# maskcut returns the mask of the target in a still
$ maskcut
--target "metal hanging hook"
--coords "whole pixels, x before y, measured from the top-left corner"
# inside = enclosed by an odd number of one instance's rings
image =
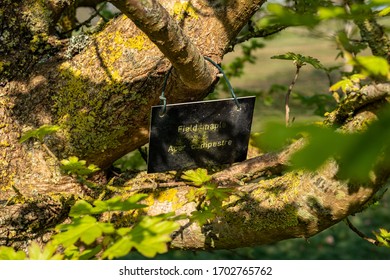
[[[230,82],[222,68],[215,62],[210,58],[206,56],[205,55],[205,60],[209,61],[212,65],[216,67],[223,76],[230,91],[232,96],[232,99],[233,97],[236,104],[238,109],[241,109],[237,98],[233,88]]]

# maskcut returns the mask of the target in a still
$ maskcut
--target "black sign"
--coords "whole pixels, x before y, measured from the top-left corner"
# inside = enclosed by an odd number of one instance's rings
[[[148,173],[161,172],[172,170],[180,170],[198,167],[205,167],[242,161],[246,159],[254,107],[255,97],[237,98],[239,108],[233,99],[229,99],[210,101],[205,101],[167,105],[164,113],[164,106],[153,106],[151,116],[150,135],[148,159]]]

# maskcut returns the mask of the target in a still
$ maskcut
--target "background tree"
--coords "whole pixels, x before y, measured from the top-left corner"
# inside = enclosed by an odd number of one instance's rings
[[[375,20],[389,12],[387,1],[334,1],[287,1],[285,5],[273,4],[268,6],[268,15],[257,12],[265,1],[226,0],[216,1],[199,0],[183,1],[111,1],[123,14],[109,20],[103,15],[101,21],[86,33],[75,34],[83,25],[76,22],[75,9],[80,6],[92,6],[99,15],[103,10],[103,1],[25,1],[18,3],[5,0],[0,5],[1,44],[0,49],[0,101],[1,194],[0,224],[1,244],[24,250],[32,239],[44,244],[49,240],[55,226],[65,221],[71,224],[58,226],[62,232],[56,235],[43,252],[55,256],[56,248],[61,245],[67,258],[87,258],[97,255],[110,258],[125,255],[133,247],[148,257],[165,251],[167,241],[172,248],[230,248],[266,244],[290,238],[312,236],[364,208],[386,184],[390,173],[387,125],[389,121],[389,113],[380,109],[387,107],[389,93],[388,76],[389,41],[383,27]],[[272,142],[284,142],[286,148],[264,154],[216,172],[200,170],[186,172],[182,178],[175,173],[149,175],[140,173],[130,178],[128,173],[117,176],[108,170],[115,160],[147,143],[150,106],[158,104],[164,77],[172,66],[173,70],[168,83],[167,93],[168,103],[202,100],[211,92],[218,80],[217,71],[202,58],[206,55],[218,62],[236,45],[252,38],[267,36],[291,26],[304,25],[312,28],[324,20],[343,20],[359,28],[360,36],[354,37],[344,30],[336,36],[341,55],[353,68],[332,90],[343,92],[336,109],[327,114],[324,124],[349,134],[335,133],[331,130],[313,127],[278,128],[279,138],[272,137]],[[331,73],[315,59],[292,53],[277,57],[292,60],[299,70],[305,63]],[[356,147],[361,147],[368,139],[376,139],[360,157],[353,157]],[[285,142],[303,131],[311,136],[311,145],[303,138],[289,143]],[[375,242],[387,244],[389,236],[383,229]],[[374,56],[357,56],[366,45],[370,48]],[[5,256],[25,256],[4,246]],[[38,246],[29,247],[29,256],[40,256]],[[289,169],[291,162],[309,171]],[[319,150],[324,151],[314,160],[308,156]],[[78,241],[84,243],[83,249],[73,247]],[[232,69],[238,71],[245,57]],[[250,47],[245,58],[250,61]]]

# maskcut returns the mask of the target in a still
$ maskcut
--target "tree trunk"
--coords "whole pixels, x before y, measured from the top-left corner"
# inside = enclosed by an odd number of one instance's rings
[[[212,90],[218,80],[217,71],[201,58],[206,55],[219,63],[241,30],[264,0],[209,1],[205,0],[181,1],[143,1],[143,7],[136,1],[112,1],[125,14],[114,19],[102,30],[92,35],[75,36],[70,40],[59,40],[51,34],[65,1],[23,1],[19,3],[6,0],[0,5],[2,45],[0,51],[0,203],[0,244],[23,248],[32,239],[47,240],[52,227],[66,219],[70,206],[79,198],[99,195],[74,177],[63,174],[60,169],[60,160],[76,156],[105,169],[123,155],[147,143],[150,107],[159,103],[163,80],[170,67],[174,67],[168,82],[167,95],[168,103],[202,100]],[[182,231],[174,239],[171,246],[183,248],[233,248],[273,242],[287,238],[312,236],[360,209],[384,183],[390,172],[385,172],[367,186],[354,186],[336,179],[337,164],[331,162],[317,173],[291,172],[258,182],[246,181],[244,185],[236,184],[248,173],[253,180],[266,171],[277,169],[287,164],[290,153],[300,147],[296,145],[279,154],[265,155],[234,166],[213,176],[221,186],[236,186],[237,190],[223,210],[225,214],[206,227],[183,223]],[[115,189],[109,195],[134,193],[137,186],[144,191],[154,192],[157,199],[149,201],[148,215],[172,211],[189,214],[197,205],[187,202],[185,194],[194,188],[180,183],[178,187],[149,188],[162,183],[177,184],[167,175],[147,175],[142,173],[128,183],[134,188]],[[60,130],[39,140],[33,139],[20,143],[21,136],[28,130],[46,125],[60,125]]]

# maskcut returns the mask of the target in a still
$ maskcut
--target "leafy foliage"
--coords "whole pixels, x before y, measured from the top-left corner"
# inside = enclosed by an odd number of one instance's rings
[[[288,128],[280,124],[269,124],[265,131],[255,142],[263,148],[274,149],[279,149],[289,141],[298,137],[305,136],[308,140],[308,144],[292,156],[291,161],[294,168],[306,168],[310,170],[316,170],[330,158],[334,158],[340,162],[340,166],[339,175],[344,178],[349,178],[360,181],[368,181],[371,170],[378,164],[382,164],[389,165],[390,151],[390,132],[387,128],[390,123],[390,110],[388,107],[380,116],[379,120],[370,125],[363,133],[348,134],[337,132],[330,128],[313,125],[298,125]],[[360,147],[366,147],[362,150]]]
[[[19,142],[22,143],[32,138],[35,138],[42,142],[45,136],[49,135],[56,132],[60,129],[60,126],[56,125],[44,125],[38,128],[39,129],[30,130],[24,133],[20,139]]]
[[[302,94],[298,92],[294,92],[296,93],[293,93],[293,97],[301,102],[301,104],[307,107],[313,107],[315,108],[313,113],[318,116],[323,116],[328,112],[335,108],[335,101],[333,97],[328,94],[315,94],[311,96],[309,96]]]
[[[23,260],[26,258],[26,254],[22,251],[16,251],[11,247],[1,246],[0,249],[0,260]]]
[[[199,168],[198,169],[186,171],[182,177],[183,179],[191,181],[194,185],[199,187],[197,190],[190,192],[186,196],[189,202],[197,202],[198,204],[197,210],[191,213],[190,220],[197,222],[201,226],[208,223],[214,219],[218,214],[223,214],[221,213],[223,202],[228,200],[230,195],[233,193],[233,189],[227,188],[220,188],[215,184],[210,182],[211,178],[207,173],[207,170]]]
[[[357,68],[361,74],[371,77],[375,79],[386,79],[390,78],[389,73],[389,65],[386,59],[381,57],[375,56],[358,56],[351,61],[351,64]]]
[[[310,56],[306,56],[299,54],[294,53],[292,52],[288,52],[288,53],[280,55],[272,56],[271,59],[278,59],[294,61],[292,62],[299,67],[301,67],[307,64],[311,64],[314,68],[319,69],[325,69],[325,67],[321,64],[319,60]]]
[[[367,76],[360,74],[354,74],[349,77],[344,77],[339,81],[332,85],[329,90],[335,92],[339,90],[341,90],[345,95],[349,92],[358,91],[360,88],[360,81],[367,78]]]
[[[109,234],[114,233],[115,229],[110,223],[97,222],[96,218],[89,216],[83,216],[74,218],[71,224],[65,224],[57,226],[57,228],[60,232],[52,238],[55,244],[61,244],[66,247],[73,245],[79,240],[87,245],[91,244],[104,233]]]
[[[207,182],[211,180],[211,178],[208,174],[207,170],[199,168],[195,170],[189,170],[183,173],[185,174],[182,175],[182,179],[192,182],[195,186],[200,186]]]
[[[163,214],[155,216],[140,216],[138,220],[134,219],[134,224],[128,227],[121,227],[117,228],[114,223],[101,221],[96,217],[112,211],[125,213],[131,210],[135,211],[146,206],[138,202],[144,199],[148,196],[144,194],[137,194],[123,201],[121,197],[115,197],[105,201],[98,200],[93,202],[94,207],[89,203],[83,200],[77,201],[70,211],[71,222],[66,224],[61,224],[56,227],[57,233],[52,236],[51,241],[42,248],[36,243],[33,242],[28,249],[28,255],[22,251],[16,251],[12,248],[8,247],[0,247],[0,259],[39,259],[43,260],[56,259],[82,259],[107,258],[111,259],[126,256],[133,248],[146,257],[153,257],[157,254],[165,253],[168,249],[167,243],[171,241],[171,234],[180,227],[176,220],[184,218],[181,216],[176,216],[172,213]]]
[[[382,246],[385,246],[390,248],[390,232],[385,229],[381,228],[378,233],[375,233],[377,239]]]
[[[68,174],[72,174],[82,176],[87,176],[95,172],[100,170],[96,165],[92,164],[86,166],[86,161],[84,160],[79,160],[79,158],[74,156],[72,156],[67,159],[62,160],[61,163],[61,168],[64,172]]]
[[[288,26],[304,26],[312,28],[324,21],[337,19],[340,20],[362,20],[368,17],[378,16],[382,17],[388,14],[390,4],[387,0],[379,1],[363,1],[349,2],[349,9],[346,9],[343,3],[337,4],[332,1],[300,0],[296,0],[292,6],[284,5],[277,3],[271,3],[267,5],[267,16],[263,17],[257,24],[262,27],[271,26],[277,24],[282,24]]]
[[[141,217],[139,222],[130,227],[125,227],[115,228],[113,224],[105,222],[101,222],[91,215],[103,214],[108,212],[115,211],[125,212],[130,210],[134,210],[146,207],[146,205],[137,203],[148,196],[144,194],[139,194],[122,201],[121,197],[115,197],[105,201],[98,200],[93,202],[94,206],[85,201],[79,201],[71,208],[70,215],[73,219],[71,224],[65,224],[57,226],[59,233],[53,236],[53,243],[63,245],[68,258],[80,258],[82,259],[94,257],[102,251],[102,258],[107,258],[111,259],[121,257],[127,254],[134,248],[146,257],[153,257],[159,253],[163,253],[167,251],[167,244],[171,239],[170,235],[180,227],[171,214]],[[89,250],[80,252],[77,246],[78,242],[82,242]],[[94,246],[97,241],[103,239],[101,244]]]
[[[167,220],[168,215],[160,215],[152,217],[147,216],[143,217],[139,223],[132,228],[121,228],[116,231],[120,236],[103,254],[103,258],[107,258],[111,259],[124,256],[129,253],[132,248],[134,248],[143,255],[147,257],[154,257],[157,253],[161,254],[167,252],[167,243],[171,241],[171,233],[179,229],[179,225],[173,221]]]
[[[225,74],[229,77],[227,78],[237,77],[241,77],[244,73],[244,68],[247,63],[248,63],[252,64],[256,62],[256,57],[253,52],[258,49],[264,47],[264,44],[261,43],[257,40],[252,40],[247,43],[241,45],[241,47],[242,55],[240,56],[235,57],[235,59],[224,67],[225,69]]]
[[[64,258],[61,254],[57,253],[57,246],[51,242],[47,243],[43,249],[42,250],[38,243],[34,242],[32,242],[30,246],[28,251],[29,253],[29,259],[32,260],[60,260]]]
[[[94,207],[90,204],[84,200],[78,200],[75,204],[71,209],[69,216],[73,217],[77,217],[85,215],[92,215],[101,214],[105,212],[114,211],[127,211],[136,209],[145,208],[147,205],[137,203],[141,200],[149,196],[145,194],[136,194],[124,200],[119,196],[104,201],[100,200],[95,200],[93,203]]]

